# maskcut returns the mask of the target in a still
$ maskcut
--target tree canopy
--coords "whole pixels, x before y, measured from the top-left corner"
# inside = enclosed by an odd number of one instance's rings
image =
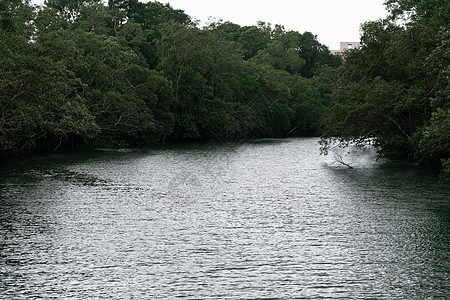
[[[27,0],[0,1],[0,152],[33,149],[53,149],[79,147],[139,145],[167,141],[187,141],[213,139],[228,140],[257,136],[276,136],[317,134],[318,120],[324,109],[324,96],[315,84],[314,77],[322,67],[334,68],[341,64],[340,60],[330,55],[327,48],[319,43],[313,34],[285,30],[283,26],[260,22],[254,26],[245,26],[219,21],[201,27],[182,11],[158,2],[140,2],[136,0],[110,0],[107,5],[98,0],[47,0],[43,6],[34,6]]]
[[[449,175],[450,112],[449,81],[450,70],[449,43],[450,6],[447,1],[433,1],[387,0],[386,4],[391,13],[387,19],[369,22],[362,24],[361,49],[350,52],[346,62],[336,70],[325,72],[321,77],[323,85],[331,95],[331,104],[323,118],[324,138],[338,137],[343,141],[361,141],[365,139],[373,139],[381,148],[381,153],[414,159],[428,165],[442,165]]]

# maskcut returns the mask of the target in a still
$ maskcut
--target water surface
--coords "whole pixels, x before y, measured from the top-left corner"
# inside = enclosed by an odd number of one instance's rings
[[[332,158],[319,156],[316,138],[299,138],[284,140],[267,140],[244,143],[165,146],[160,148],[119,150],[101,149],[85,152],[35,155],[0,161],[0,299],[277,299],[343,298],[368,299],[441,299],[450,294],[450,192],[448,184],[439,183],[436,175],[414,166],[388,161],[375,161],[373,152],[359,154],[352,170],[335,165]]]

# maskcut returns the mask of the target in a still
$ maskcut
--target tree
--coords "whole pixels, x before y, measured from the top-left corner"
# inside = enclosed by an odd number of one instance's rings
[[[46,0],[45,3],[46,7],[54,9],[62,16],[72,21],[76,20],[80,14],[81,8],[88,5],[95,4],[100,4],[102,0]]]
[[[267,48],[263,50],[259,50],[257,54],[251,59],[257,63],[269,65],[276,69],[280,70],[284,70],[292,74],[298,74],[303,66],[306,64],[305,60],[299,57],[295,49],[293,48],[285,48],[281,42],[275,40],[268,44]]]
[[[336,137],[343,141],[362,141],[373,138],[380,147],[381,153],[414,159],[429,165],[436,165],[447,161],[449,156],[448,137],[446,136],[448,119],[448,77],[449,63],[447,47],[449,34],[449,6],[442,1],[400,1],[386,1],[391,14],[389,19],[366,23],[362,26],[361,49],[350,53],[346,62],[340,70],[337,88],[334,89],[330,107],[323,119],[324,129],[324,138]],[[391,21],[403,18],[404,23],[399,25]]]
[[[257,26],[244,26],[242,27],[236,24],[229,22],[212,22],[206,29],[211,31],[222,39],[227,41],[236,43],[242,50],[242,56],[244,60],[248,60],[255,56],[257,52],[266,48],[271,39],[271,28],[265,22],[259,22]]]
[[[243,26],[219,21],[201,29],[183,11],[174,9],[170,5],[157,2],[144,3],[137,0],[110,0],[107,7],[101,0],[47,0],[44,6],[35,9],[27,0],[0,1],[0,151],[14,151],[30,149],[52,149],[88,146],[117,146],[145,144],[167,140],[237,139],[253,136],[278,136],[311,133],[317,129],[316,119],[323,109],[322,96],[313,85],[313,81],[299,76],[305,73],[306,57],[311,61],[310,75],[315,73],[316,68],[327,65],[326,49],[317,43],[310,49],[311,58],[301,48],[303,35],[294,31],[286,31],[283,26],[260,22],[255,26]],[[439,62],[437,57],[429,62]]]
[[[138,31],[135,26],[133,31],[139,34],[143,33],[144,40],[140,40],[138,45],[139,51],[145,58],[150,68],[155,69],[160,61],[157,53],[156,42],[161,39],[163,33],[162,32],[167,25],[168,24],[178,24],[184,26],[188,26],[192,23],[190,17],[183,12],[185,11],[173,9],[169,4],[163,4],[159,2],[151,2],[143,3],[136,0],[109,0],[109,8],[116,14],[123,11],[126,15],[127,24],[130,20],[133,24],[139,24],[142,31]],[[128,32],[128,38],[135,40],[129,30]],[[126,24],[128,31],[131,27]]]
[[[341,60],[338,57],[331,55],[327,47],[319,43],[316,38],[313,34],[309,32],[305,32],[299,37],[300,41],[297,50],[301,58],[305,60],[306,63],[303,66],[300,74],[304,77],[310,78],[314,76],[319,69],[324,66],[337,67],[341,64]]]

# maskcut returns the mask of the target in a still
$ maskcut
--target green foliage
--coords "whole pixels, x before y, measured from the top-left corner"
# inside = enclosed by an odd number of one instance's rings
[[[26,44],[30,39],[33,34],[34,28],[32,21],[35,17],[35,13],[33,8],[28,0],[0,0],[0,36],[2,44],[0,44],[3,50],[0,54],[8,55],[8,51],[12,50],[16,47],[17,52],[22,47],[26,47]]]
[[[156,43],[161,39],[163,32],[169,24],[179,24],[183,26],[188,26],[192,23],[190,17],[181,10],[175,10],[168,4],[163,4],[159,2],[151,2],[143,3],[136,0],[109,0],[109,8],[113,14],[117,14],[124,13],[126,17],[124,21],[127,33],[127,40],[135,42],[136,47],[134,49],[140,52],[146,60],[148,65],[152,69],[156,68],[159,62],[159,58],[156,49]],[[130,22],[139,25],[140,29],[135,26],[127,26]],[[133,36],[133,31],[138,34]]]
[[[305,77],[310,78],[314,76],[321,67],[327,66],[334,67],[338,67],[341,63],[341,58],[331,55],[328,48],[317,41],[316,36],[309,32],[305,32],[300,38],[298,49],[299,56],[305,60],[306,64],[304,65],[300,74]]]
[[[174,89],[177,100],[174,110],[176,121],[174,138],[191,139],[207,139],[212,138],[229,139],[242,138],[248,136],[284,136],[288,134],[311,134],[317,131],[317,121],[323,110],[321,95],[313,86],[312,82],[291,74],[299,73],[304,61],[293,48],[286,49],[281,41],[275,40],[271,42],[248,61],[242,60],[242,52],[238,43],[230,39],[231,32],[239,32],[239,28],[230,23],[210,24],[207,30],[172,26],[167,35],[163,36],[159,45],[159,54],[161,62],[159,67],[174,84]],[[280,40],[285,36],[280,27],[276,27]],[[288,44],[289,39],[285,39],[283,43]]]
[[[251,59],[259,64],[266,64],[271,66],[275,69],[284,70],[292,74],[298,74],[303,66],[306,64],[305,60],[298,56],[297,52],[294,48],[290,48],[286,49],[280,41],[274,41],[270,42],[265,50],[261,50]]]
[[[89,138],[96,134],[97,128],[92,117],[86,107],[84,99],[74,92],[82,85],[65,66],[40,55],[35,49],[35,45],[24,45],[20,52],[15,52],[9,60],[2,56],[2,75],[0,81],[1,90],[0,95],[0,103],[2,111],[0,138],[0,150],[21,150],[43,145],[44,138],[48,147],[57,148],[74,136]]]
[[[440,163],[442,159],[448,159],[450,156],[450,106],[446,109],[439,109],[433,113],[429,121],[419,130],[415,133],[416,151],[416,157],[422,160],[426,160],[430,163],[436,164]]]
[[[218,22],[216,23],[211,23],[206,29],[210,31],[227,41],[236,43],[242,50],[242,55],[245,61],[256,55],[257,52],[266,48],[271,39],[272,29],[263,22],[259,22],[257,26],[244,26],[242,27],[236,24],[229,22]]]
[[[390,17],[391,20],[402,20],[407,24],[413,23],[416,24],[420,23],[439,27],[443,24],[447,25],[450,18],[450,7],[447,0],[386,0],[385,3],[391,14]]]
[[[170,5],[157,2],[144,3],[137,0],[110,0],[107,7],[99,0],[47,0],[41,8],[32,7],[28,0],[0,1],[0,151],[17,151],[31,149],[52,149],[89,146],[119,146],[145,144],[170,140],[203,140],[208,139],[231,140],[253,137],[317,134],[319,119],[324,110],[324,92],[316,87],[316,81],[304,77],[313,77],[320,68],[334,68],[340,64],[312,34],[285,30],[283,26],[260,22],[255,26],[241,26],[228,22],[212,23],[201,29],[183,11],[174,9]],[[429,64],[440,62],[440,51]]]
[[[449,180],[450,176],[450,158],[446,159],[441,159],[442,169],[442,173],[441,171],[442,176],[448,180]]]
[[[361,49],[350,53],[345,64],[334,73],[324,69],[321,75],[321,86],[332,95],[330,99],[331,105],[322,120],[324,128],[324,138],[336,137],[347,140],[375,139],[383,153],[415,159],[424,164],[437,165],[447,161],[449,156],[449,79],[450,71],[448,50],[450,33],[448,27],[450,21],[448,12],[449,6],[441,1],[400,1],[385,1],[391,13],[390,19],[366,23],[362,25]],[[404,24],[391,22],[403,18]]]
[[[46,7],[56,10],[61,17],[69,19],[71,21],[75,21],[78,17],[82,8],[89,5],[96,3],[98,4],[101,3],[101,0],[46,0],[45,3]]]

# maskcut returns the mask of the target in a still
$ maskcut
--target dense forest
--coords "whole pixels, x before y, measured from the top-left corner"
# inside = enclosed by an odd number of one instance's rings
[[[97,0],[46,0],[44,7],[33,7],[28,0],[0,0],[0,62],[1,66],[0,89],[0,151],[14,151],[30,149],[53,149],[92,146],[119,146],[136,145],[167,141],[231,140],[252,137],[318,134],[319,119],[325,108],[324,98],[312,77],[323,67],[336,68],[342,63],[340,59],[329,54],[328,48],[319,43],[313,34],[287,31],[280,25],[272,25],[261,22],[254,26],[241,26],[228,22],[211,22],[202,28],[182,11],[158,2],[143,3],[136,0],[110,0],[107,4]]]
[[[324,88],[332,94],[332,99],[323,117],[323,148],[325,152],[336,142],[346,145],[350,144],[363,145],[368,141],[374,142],[379,147],[381,154],[414,160],[430,166],[443,167],[444,174],[450,177],[450,89],[449,85],[450,69],[450,3],[446,0],[388,0],[384,2],[390,13],[388,19],[368,22],[361,26],[361,49],[349,53],[345,63],[337,69],[322,72],[321,79]]]
[[[341,145],[375,142],[383,154],[409,158],[428,165],[441,166],[450,174],[449,145],[450,141],[449,64],[449,3],[444,0],[385,0],[390,14],[388,19],[368,22],[361,26],[361,49],[350,51],[345,61],[330,54],[327,47],[319,43],[313,33],[289,31],[282,26],[260,22],[254,26],[243,26],[217,20],[202,27],[183,11],[158,2],[143,3],[136,0],[48,0],[40,7],[33,6],[28,0],[0,0],[0,153],[36,149],[52,149],[109,146],[130,146],[170,141],[233,140],[256,137],[277,137],[322,134],[322,149],[325,153],[336,138]]]

